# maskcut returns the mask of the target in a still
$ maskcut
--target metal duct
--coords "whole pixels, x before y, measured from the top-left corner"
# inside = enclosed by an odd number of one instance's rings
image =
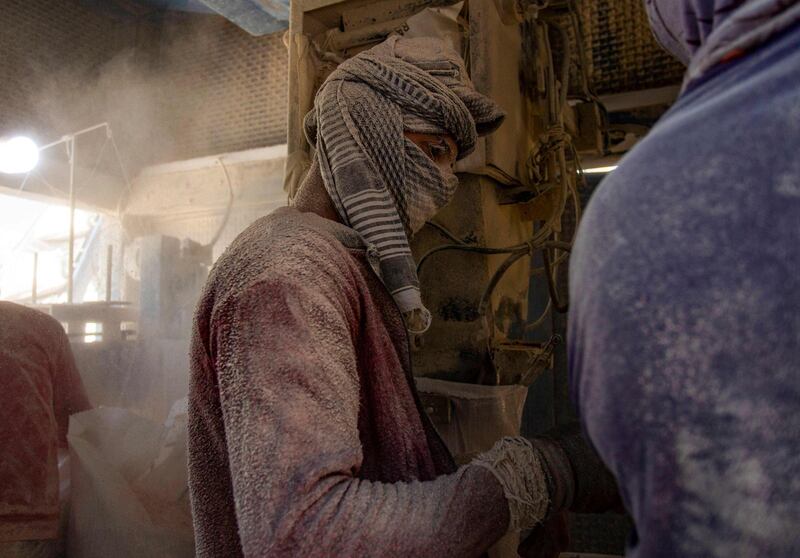
[[[287,28],[289,19],[289,0],[201,0],[204,4],[251,34],[258,36],[277,32]]]
[[[80,0],[81,4],[115,17],[136,17],[147,16],[168,10],[200,13],[219,14],[251,34],[257,36],[274,33],[288,28],[290,0],[95,0]]]

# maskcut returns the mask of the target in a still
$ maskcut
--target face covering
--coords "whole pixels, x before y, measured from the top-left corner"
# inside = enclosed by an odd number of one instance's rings
[[[800,3],[795,0],[644,0],[654,34],[663,47],[688,66],[684,87],[701,78],[709,71],[730,58],[740,56],[757,48],[778,34],[800,23]]]
[[[685,30],[682,20],[682,12],[677,7],[678,2],[659,0],[646,0],[646,9],[655,38],[663,48],[669,52],[685,65],[689,64],[691,57],[691,53],[685,38]]]
[[[342,63],[328,78],[317,93],[314,110],[304,120],[306,135],[316,152],[324,184],[342,220],[361,235],[378,253],[382,280],[398,305],[409,331],[418,334],[427,330],[432,317],[422,302],[416,268],[408,242],[410,236],[452,199],[457,183],[455,175],[443,172],[412,142],[403,135],[405,131],[450,135],[457,144],[459,157],[465,156],[474,149],[478,134],[491,132],[502,123],[505,114],[493,101],[475,91],[468,79],[460,58],[440,41],[433,39],[403,39],[395,37]]]

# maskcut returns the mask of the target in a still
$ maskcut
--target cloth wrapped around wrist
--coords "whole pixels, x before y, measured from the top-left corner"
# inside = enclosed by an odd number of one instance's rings
[[[497,442],[491,450],[478,456],[471,464],[489,470],[501,485],[508,503],[510,519],[509,530],[524,530],[531,529],[554,515],[566,510],[582,513],[599,513],[607,511],[622,511],[622,505],[614,478],[582,436],[578,425],[568,425],[549,432],[542,436],[529,440],[522,437],[506,437]]]
[[[546,517],[550,504],[546,467],[540,454],[535,450],[530,441],[522,437],[505,437],[499,441],[487,452],[480,455],[471,462],[472,465],[484,468],[493,474],[503,489],[509,508],[509,531],[532,529]]]

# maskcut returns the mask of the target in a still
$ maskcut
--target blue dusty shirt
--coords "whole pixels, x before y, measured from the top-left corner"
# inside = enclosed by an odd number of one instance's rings
[[[597,189],[582,223],[571,262],[570,375],[572,393],[588,436],[615,476],[636,528],[629,544],[628,556],[647,558],[667,556],[708,557],[800,556],[800,191],[800,29],[795,25],[745,57],[719,68],[692,85],[647,136]]]

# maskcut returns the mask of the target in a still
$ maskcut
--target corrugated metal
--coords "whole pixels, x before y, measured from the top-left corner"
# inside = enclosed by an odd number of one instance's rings
[[[46,133],[53,129],[58,134],[69,133],[71,123],[66,123],[60,103],[70,92],[61,85],[85,82],[85,76],[92,74],[100,63],[114,54],[121,46],[123,37],[119,26],[112,25],[109,19],[72,1],[56,0],[3,0],[0,12],[0,135],[9,131],[39,132],[43,141],[53,140]]]
[[[253,37],[229,22],[213,16],[183,16],[162,26],[159,45],[152,47],[156,73],[168,77],[165,91],[154,91],[153,95],[161,95],[164,102],[162,112],[166,120],[162,123],[172,138],[168,149],[151,161],[158,162],[184,159],[217,153],[237,151],[285,142],[288,70],[288,56],[280,34],[258,37]]]
[[[131,176],[143,165],[284,143],[286,138],[287,54],[280,33],[256,38],[219,16],[169,12],[157,20],[120,21],[71,0],[5,0],[0,13],[0,134],[23,132],[44,143],[80,128],[108,120]],[[102,171],[117,176],[119,169],[110,146],[103,151],[103,133],[82,138],[78,150],[79,163],[91,170],[97,161]],[[63,150],[52,150],[47,157],[64,159]],[[64,177],[54,175],[46,179],[60,183]]]

